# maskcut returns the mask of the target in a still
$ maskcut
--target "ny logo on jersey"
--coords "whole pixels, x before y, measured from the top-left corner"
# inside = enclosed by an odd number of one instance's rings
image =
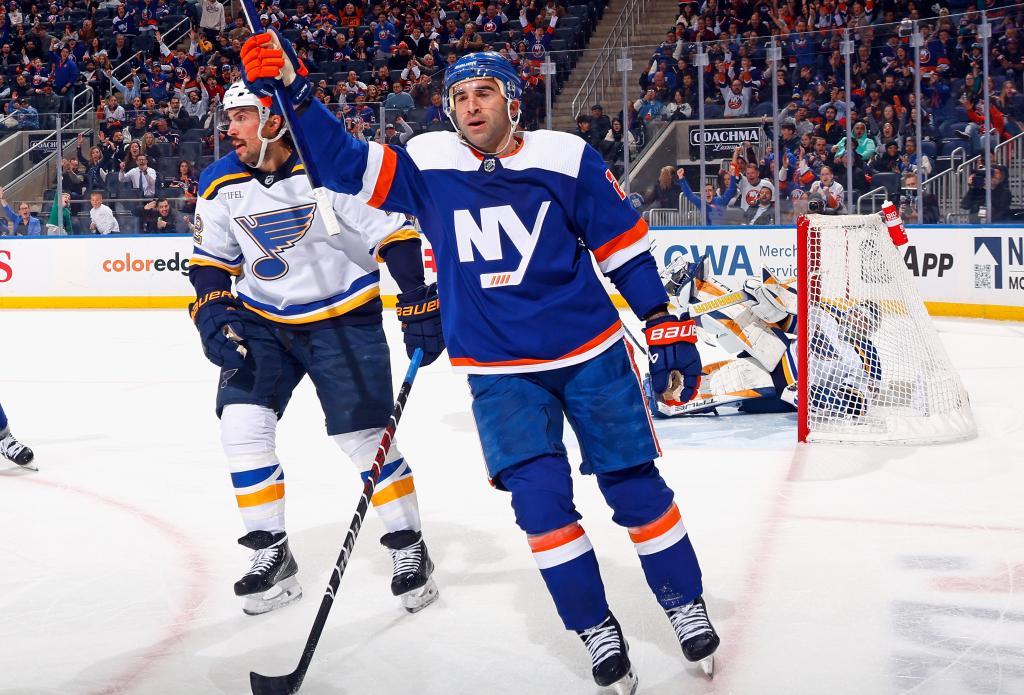
[[[313,222],[316,204],[312,203],[250,216],[241,216],[234,219],[256,244],[265,255],[253,262],[251,268],[254,275],[261,280],[274,280],[283,276],[288,272],[289,266],[281,256],[282,252],[293,247],[307,232]]]
[[[503,259],[500,230],[504,231],[521,256],[519,266],[513,271],[481,273],[481,287],[488,288],[519,285],[522,280],[538,242],[550,201],[541,202],[531,233],[510,205],[482,208],[479,215],[480,221],[479,226],[470,211],[465,209],[453,211],[458,253],[460,262],[467,263],[474,261],[474,246],[485,261],[494,261]]]

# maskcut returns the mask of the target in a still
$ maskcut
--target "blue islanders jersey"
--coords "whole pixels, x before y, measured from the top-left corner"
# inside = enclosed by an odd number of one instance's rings
[[[359,142],[349,137],[325,108],[315,102],[300,116],[306,132],[316,132],[323,145],[316,149],[325,186],[353,194],[371,206],[416,216],[435,253],[445,336],[451,362],[456,371],[481,374],[541,371],[576,364],[598,355],[622,338],[622,324],[594,266],[607,274],[650,249],[647,226],[628,202],[598,152],[573,135],[550,131],[527,132],[519,149],[503,157],[481,157],[449,132],[427,133],[412,139],[406,149]]]
[[[368,206],[349,195],[331,193],[332,210],[319,210],[303,168],[293,157],[277,172],[270,174],[246,167],[233,151],[205,169],[200,179],[194,226],[192,266],[214,266],[236,276],[235,289],[244,306],[268,319],[283,324],[307,324],[356,312],[380,311],[378,255],[382,246],[419,235],[405,216],[392,214]],[[335,237],[328,234],[323,222],[324,213],[336,216],[343,232]]]

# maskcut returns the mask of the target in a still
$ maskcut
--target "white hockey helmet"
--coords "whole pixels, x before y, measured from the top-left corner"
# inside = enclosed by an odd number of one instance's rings
[[[258,169],[263,163],[268,145],[281,139],[285,135],[287,128],[283,122],[277,135],[270,139],[263,138],[262,131],[271,114],[271,109],[263,104],[259,97],[250,91],[245,85],[243,81],[239,80],[229,86],[225,93],[222,104],[225,113],[231,109],[252,107],[257,109],[260,124],[256,135],[262,143],[258,160],[253,166]],[[226,132],[228,125],[225,121],[223,128]]]

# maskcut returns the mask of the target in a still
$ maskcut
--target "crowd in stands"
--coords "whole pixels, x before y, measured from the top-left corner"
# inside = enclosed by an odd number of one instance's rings
[[[703,81],[705,118],[764,117],[765,141],[771,141],[772,79],[780,93],[780,157],[768,147],[742,147],[703,196],[757,224],[774,217],[754,208],[778,205],[790,215],[819,191],[832,211],[843,211],[847,160],[852,161],[854,190],[860,194],[883,181],[898,193],[910,177],[933,175],[954,147],[972,154],[1022,131],[1024,99],[1016,90],[1024,70],[1024,53],[1017,27],[1024,21],[1024,6],[993,8],[991,135],[982,131],[979,15],[962,0],[942,0],[927,7],[913,0],[703,0],[679,3],[679,16],[638,76],[637,98],[613,117],[598,104],[578,120],[576,133],[599,149],[618,175],[626,149],[635,156],[647,145],[653,124],[698,118],[698,85]],[[249,31],[241,15],[231,17],[218,0],[64,0],[47,5],[15,0],[0,8],[0,131],[52,127],[53,113],[71,114],[89,89],[96,98],[96,128],[80,136],[74,156],[63,161],[62,189],[70,194],[72,233],[113,231],[113,225],[93,221],[96,193],[121,231],[183,231],[197,195],[199,173],[219,150],[218,113],[225,88],[239,78],[239,52]],[[560,83],[590,35],[607,0],[325,0],[260,0],[260,22],[291,38],[310,72],[319,99],[335,112],[354,136],[400,146],[423,130],[451,129],[440,103],[444,68],[464,53],[487,49],[500,51],[519,69],[524,81],[521,128],[534,129],[545,120],[544,59],[554,57]],[[923,152],[916,152],[917,107],[913,93],[914,59],[909,44],[910,25],[900,19],[919,20],[926,47],[921,51]],[[839,43],[846,28],[856,43],[851,85],[846,85]],[[766,55],[771,36],[782,49],[782,59],[773,75]],[[0,217],[0,233],[29,228],[9,213]],[[700,41],[710,61],[703,71],[693,65]],[[993,221],[1011,206],[1001,189],[996,198],[1007,205],[989,213]],[[661,204],[664,192],[647,191],[645,205]],[[964,197],[964,209],[978,214],[977,195]],[[776,165],[784,171],[777,191],[771,170]],[[676,194],[690,182],[669,176]],[[853,123],[853,143],[846,145],[846,122]],[[178,216],[159,215],[167,202]],[[924,199],[923,218],[930,222],[928,199]]]
[[[96,129],[79,136],[75,156],[62,161],[62,189],[70,194],[71,232],[184,231],[183,215],[193,210],[199,172],[212,161],[216,148],[218,108],[226,87],[240,78],[240,47],[250,33],[241,14],[231,17],[218,0],[62,0],[46,6],[15,0],[0,8],[0,135],[17,130],[53,128],[56,113],[69,115],[87,100],[79,96],[90,89],[96,98]],[[440,106],[444,67],[465,53],[488,49],[500,51],[519,69],[526,86],[522,99],[522,127],[533,130],[545,119],[545,89],[540,67],[550,53],[559,61],[555,80],[562,81],[576,58],[567,51],[584,47],[607,0],[512,0],[492,3],[446,2],[442,0],[262,0],[256,3],[263,27],[273,27],[294,42],[316,85],[316,97],[337,113],[355,136],[401,145],[424,129],[451,128]],[[29,230],[6,215],[0,215],[0,234]],[[113,223],[93,221],[97,193],[100,208],[113,209]],[[167,201],[178,215],[169,217],[158,214]],[[55,211],[52,224],[63,218]]]
[[[648,140],[652,125],[699,117],[699,81],[704,81],[704,119],[762,117],[766,146],[758,153],[746,146],[733,161],[724,161],[717,183],[703,193],[712,204],[708,220],[773,224],[775,215],[763,211],[780,204],[789,218],[805,210],[809,196],[820,191],[830,212],[844,212],[847,159],[852,160],[852,185],[857,196],[881,185],[906,198],[905,213],[912,219],[935,223],[939,207],[927,195],[919,207],[915,192],[917,176],[934,176],[958,147],[969,157],[1024,131],[1024,99],[1019,92],[1024,69],[1024,49],[1019,29],[1024,23],[1024,5],[991,5],[987,15],[993,29],[990,49],[991,135],[984,133],[981,41],[977,30],[983,18],[966,0],[944,0],[930,5],[910,0],[742,0],[680,2],[678,18],[641,73],[635,100],[610,123],[599,106],[578,118],[577,134],[601,150],[615,173],[621,172],[624,146],[633,154]],[[991,221],[1008,220],[1011,206],[1005,168],[995,167]],[[922,153],[916,149],[918,110],[914,94],[913,20],[917,20],[925,47],[920,51]],[[661,180],[644,193],[644,206],[677,208],[667,203],[673,178],[662,172]],[[978,176],[960,206],[974,218],[984,197],[984,176]],[[780,154],[777,161],[772,151],[772,79],[778,91]],[[840,45],[846,29],[854,43],[850,85],[846,84]],[[768,58],[772,37],[783,55],[774,72]],[[701,41],[709,61],[702,71],[693,65]],[[676,190],[700,204],[684,177]],[[847,121],[853,126],[852,146],[846,146]],[[777,192],[773,167],[783,170]]]

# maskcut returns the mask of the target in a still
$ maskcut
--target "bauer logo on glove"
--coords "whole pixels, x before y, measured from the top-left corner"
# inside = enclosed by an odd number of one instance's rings
[[[702,372],[702,364],[696,345],[697,338],[695,322],[685,314],[680,318],[667,314],[649,320],[644,330],[648,345],[649,368],[652,390],[667,402],[685,403],[696,396]]]
[[[697,339],[694,321],[688,320],[660,324],[651,328],[645,329],[648,345],[665,345],[681,341],[696,343]]]

